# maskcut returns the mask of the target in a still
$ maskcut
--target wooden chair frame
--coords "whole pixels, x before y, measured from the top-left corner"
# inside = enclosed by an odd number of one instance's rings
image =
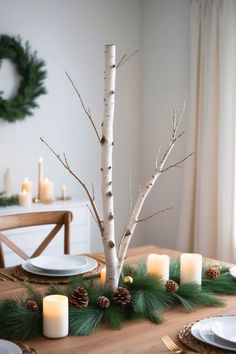
[[[17,214],[5,215],[0,216],[0,268],[5,268],[5,262],[2,244],[3,243],[12,250],[23,259],[26,260],[33,257],[39,256],[45,249],[48,245],[54,238],[61,228],[64,226],[64,254],[70,254],[70,224],[72,220],[73,216],[70,211],[46,211],[44,212],[37,212],[25,213]],[[41,225],[55,225],[53,228],[33,253],[30,257],[20,248],[7,237],[1,231],[11,230],[19,228],[34,226],[39,226]]]

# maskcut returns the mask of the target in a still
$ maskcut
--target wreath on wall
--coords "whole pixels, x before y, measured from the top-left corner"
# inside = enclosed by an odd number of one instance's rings
[[[20,37],[11,37],[3,34],[0,38],[0,68],[2,59],[8,59],[15,65],[20,78],[20,84],[16,94],[13,98],[7,100],[3,98],[3,92],[0,90],[0,117],[5,120],[11,123],[17,120],[22,120],[27,116],[31,116],[34,108],[39,106],[35,101],[38,96],[46,93],[46,89],[43,85],[43,82],[46,76],[45,63],[43,60],[37,58],[36,52],[32,53],[28,42],[23,46]]]

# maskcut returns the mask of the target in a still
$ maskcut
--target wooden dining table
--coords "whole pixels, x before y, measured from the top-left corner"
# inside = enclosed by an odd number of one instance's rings
[[[159,354],[169,353],[161,339],[163,335],[168,335],[177,342],[177,337],[179,332],[184,325],[189,322],[205,318],[209,316],[228,315],[236,315],[236,296],[222,296],[225,300],[225,307],[202,307],[190,313],[185,311],[179,304],[168,310],[164,315],[164,322],[161,324],[154,324],[146,320],[129,320],[124,323],[122,329],[118,330],[112,330],[105,326],[96,330],[96,331],[88,336],[70,336],[60,339],[49,339],[42,336],[26,341],[26,344],[36,349],[39,354],[78,354],[82,353],[89,354]],[[167,254],[173,259],[179,256],[181,252],[152,245],[132,248],[128,252],[126,262],[134,264],[143,259],[146,260],[149,253]],[[20,281],[15,282],[8,280],[0,283],[0,300],[22,294],[26,291]],[[33,285],[38,289],[43,291],[46,285]],[[10,272],[10,268],[3,270]]]

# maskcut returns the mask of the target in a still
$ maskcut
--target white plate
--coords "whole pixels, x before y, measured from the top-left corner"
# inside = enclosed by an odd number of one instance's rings
[[[211,327],[212,332],[217,336],[222,339],[235,344],[236,346],[236,316],[228,316],[230,317],[225,317],[221,318],[213,323]]]
[[[42,269],[36,268],[30,263],[30,260],[27,260],[22,263],[22,268],[27,271],[33,274],[41,275],[46,276],[58,277],[65,276],[69,276],[81,274],[88,272],[92,270],[97,267],[97,262],[95,259],[85,256],[83,257],[85,257],[87,261],[86,265],[78,269],[72,271],[68,271],[56,272],[46,271]]]
[[[236,266],[235,266],[231,268],[230,267],[229,271],[232,276],[236,278]]]
[[[42,269],[46,271],[72,271],[77,270],[86,265],[87,261],[86,257],[81,256],[71,255],[66,255],[52,256],[46,255],[44,256],[40,256],[33,258],[30,259],[30,262],[34,267]]]
[[[236,345],[232,343],[230,343],[215,336],[211,329],[212,324],[216,321],[219,320],[219,317],[213,317],[211,318],[202,320],[194,324],[191,329],[191,332],[194,337],[203,342],[219,348],[225,349],[227,350],[236,351]]]
[[[22,354],[22,350],[15,344],[11,342],[4,340],[0,339],[0,353],[3,354]]]

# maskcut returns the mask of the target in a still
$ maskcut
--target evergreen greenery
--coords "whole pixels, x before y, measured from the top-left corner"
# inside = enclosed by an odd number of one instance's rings
[[[89,302],[87,307],[78,308],[71,303],[69,307],[69,335],[88,335],[101,325],[106,325],[113,329],[120,329],[125,319],[133,319],[142,318],[147,319],[157,324],[163,322],[163,312],[176,304],[181,304],[186,311],[192,311],[200,306],[222,306],[226,303],[216,295],[221,294],[225,294],[232,295],[236,294],[236,280],[231,276],[227,267],[222,268],[219,277],[215,279],[207,279],[205,275],[207,269],[203,268],[203,272],[202,287],[194,283],[180,284],[179,279],[180,273],[179,258],[171,262],[170,269],[170,278],[179,284],[177,291],[170,292],[166,290],[165,285],[160,277],[148,274],[144,262],[135,267],[128,265],[123,268],[122,276],[120,280],[119,286],[127,289],[131,295],[131,303],[124,305],[117,305],[112,300],[113,290],[101,285],[96,277],[84,278],[81,276],[73,277],[66,287],[62,287],[56,284],[51,285],[47,290],[47,294],[63,294],[68,296],[78,287],[85,288],[88,294]],[[40,293],[33,290],[29,284],[23,283],[27,290],[28,296],[23,299],[9,299],[5,300],[0,303],[0,338],[24,340],[42,334],[42,301],[43,297]],[[27,299],[32,299],[38,304],[38,311],[34,311],[26,307]],[[99,305],[98,299],[101,295],[110,300],[110,306],[104,308]],[[128,283],[124,280],[127,275],[134,280]]]
[[[13,205],[17,205],[19,204],[19,200],[17,195],[12,195],[14,196],[8,197],[0,196],[0,207],[5,207]]]
[[[38,96],[46,93],[46,90],[43,85],[43,82],[46,76],[46,71],[44,70],[45,62],[37,58],[36,52],[32,53],[28,42],[27,41],[24,47],[20,38],[12,37],[3,34],[0,38],[0,67],[2,59],[8,59],[15,64],[18,73],[20,77],[20,84],[16,95],[9,100],[4,99],[2,96],[3,92],[0,92],[0,117],[5,120],[11,123],[17,120],[21,120],[28,116],[32,116],[32,110],[39,105],[35,101]]]

